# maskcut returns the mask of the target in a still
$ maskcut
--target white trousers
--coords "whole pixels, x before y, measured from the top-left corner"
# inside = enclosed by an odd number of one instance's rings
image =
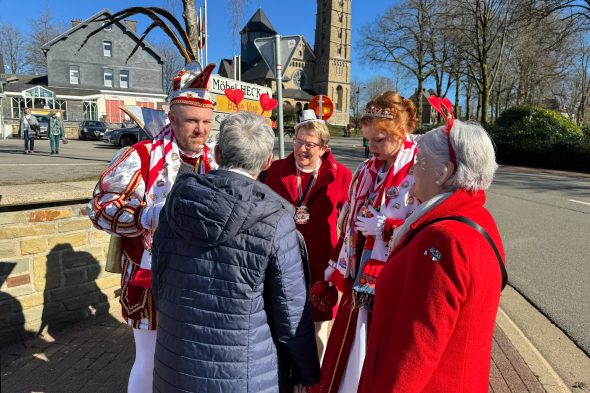
[[[368,318],[368,312],[366,308],[360,307],[357,322],[355,330],[355,334],[346,367],[338,393],[356,393],[357,391],[359,382],[366,353]]]
[[[135,360],[130,373],[128,384],[128,393],[151,393],[153,389],[153,379],[154,359],[156,340],[156,330],[133,329],[134,338],[136,351]]]

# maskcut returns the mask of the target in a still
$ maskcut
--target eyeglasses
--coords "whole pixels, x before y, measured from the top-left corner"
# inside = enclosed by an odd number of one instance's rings
[[[321,146],[317,143],[302,141],[298,139],[293,139],[293,141],[294,145],[300,147],[304,146],[308,149],[313,149],[316,147]]]

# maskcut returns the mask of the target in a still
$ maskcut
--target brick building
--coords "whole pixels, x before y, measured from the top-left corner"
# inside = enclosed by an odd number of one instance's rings
[[[317,0],[316,26],[314,48],[303,36],[289,65],[284,65],[283,90],[283,97],[285,113],[306,109],[309,101],[316,94],[328,95],[334,103],[335,111],[329,122],[338,125],[348,124],[350,115],[350,83],[351,15],[351,0]],[[277,32],[262,9],[258,9],[241,31],[241,75],[243,81],[271,87],[276,96],[276,84],[271,72],[254,45],[254,39],[274,36]],[[232,77],[233,60],[223,59],[220,64],[219,75]]]
[[[136,32],[135,21],[118,22],[104,28],[91,38],[81,47],[89,33],[105,23],[101,20],[106,15],[113,15],[108,9],[104,9],[84,21],[74,20],[70,28],[41,47],[47,58],[47,76],[19,75],[15,81],[5,84],[2,110],[5,120],[4,135],[16,132],[18,120],[26,107],[32,107],[39,113],[55,109],[62,111],[67,128],[75,128],[81,120],[102,120],[115,125],[124,121],[124,115],[118,107],[125,104],[146,106],[154,108],[166,98],[163,87],[163,60],[156,50],[147,43],[143,42],[130,59],[127,59],[140,39]]]

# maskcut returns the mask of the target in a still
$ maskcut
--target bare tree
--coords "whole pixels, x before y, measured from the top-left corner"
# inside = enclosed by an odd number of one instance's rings
[[[394,84],[391,78],[384,76],[375,76],[365,83],[365,89],[360,92],[362,101],[363,91],[366,93],[366,101],[368,101],[387,91],[394,90]]]
[[[26,54],[26,44],[24,36],[21,33],[16,27],[10,24],[2,24],[0,27],[0,51],[3,57],[6,66],[8,66],[10,73],[15,74],[21,73],[26,71],[26,64],[25,60]],[[0,70],[0,73],[4,73],[7,70]]]
[[[31,71],[37,74],[47,74],[47,60],[45,54],[41,48],[45,44],[65,30],[65,25],[54,22],[50,9],[47,9],[37,17],[31,21],[31,30],[30,39],[28,47],[27,61],[31,69]]]
[[[428,12],[432,7],[433,0],[405,0],[387,10],[372,23],[364,27],[361,32],[361,46],[362,58],[369,62],[376,63],[397,63],[415,77],[418,93],[423,90],[424,81],[429,77],[432,71],[428,53],[428,47],[427,43],[429,36]],[[417,118],[422,119],[422,106],[423,98],[420,92],[417,96]]]
[[[352,79],[350,86],[350,97],[351,109],[353,113],[353,122],[357,128],[360,117],[360,112],[364,105],[361,105],[361,95],[362,91],[361,90],[365,88],[362,83],[358,80]]]
[[[154,45],[164,60],[163,73],[163,85],[166,94],[169,94],[172,88],[173,80],[179,70],[181,70],[184,64],[184,60],[177,49],[172,44],[169,40],[165,40]]]

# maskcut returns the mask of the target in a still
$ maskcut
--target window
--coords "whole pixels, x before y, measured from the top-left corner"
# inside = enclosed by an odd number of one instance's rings
[[[83,102],[83,114],[84,120],[98,120],[97,100],[87,100]]]
[[[77,85],[80,83],[79,66],[70,66],[69,69],[69,83],[72,84]]]
[[[57,109],[62,110],[63,117],[62,120],[68,120],[69,116],[69,115],[67,107],[67,101],[65,100],[61,100],[55,99],[54,102],[53,109]]]
[[[120,78],[119,88],[129,88],[129,71],[127,70],[122,70],[119,72]]]
[[[104,69],[104,86],[109,87],[113,87],[114,85],[113,70],[111,69]]]
[[[343,90],[342,86],[338,85],[336,91],[337,96],[336,99],[336,111],[342,111],[343,107]]]
[[[25,106],[25,99],[21,97],[12,97],[11,103],[12,109],[12,118],[18,119],[19,118],[24,114]]]
[[[104,41],[103,44],[103,55],[106,57],[112,57],[112,42],[108,41]]]

